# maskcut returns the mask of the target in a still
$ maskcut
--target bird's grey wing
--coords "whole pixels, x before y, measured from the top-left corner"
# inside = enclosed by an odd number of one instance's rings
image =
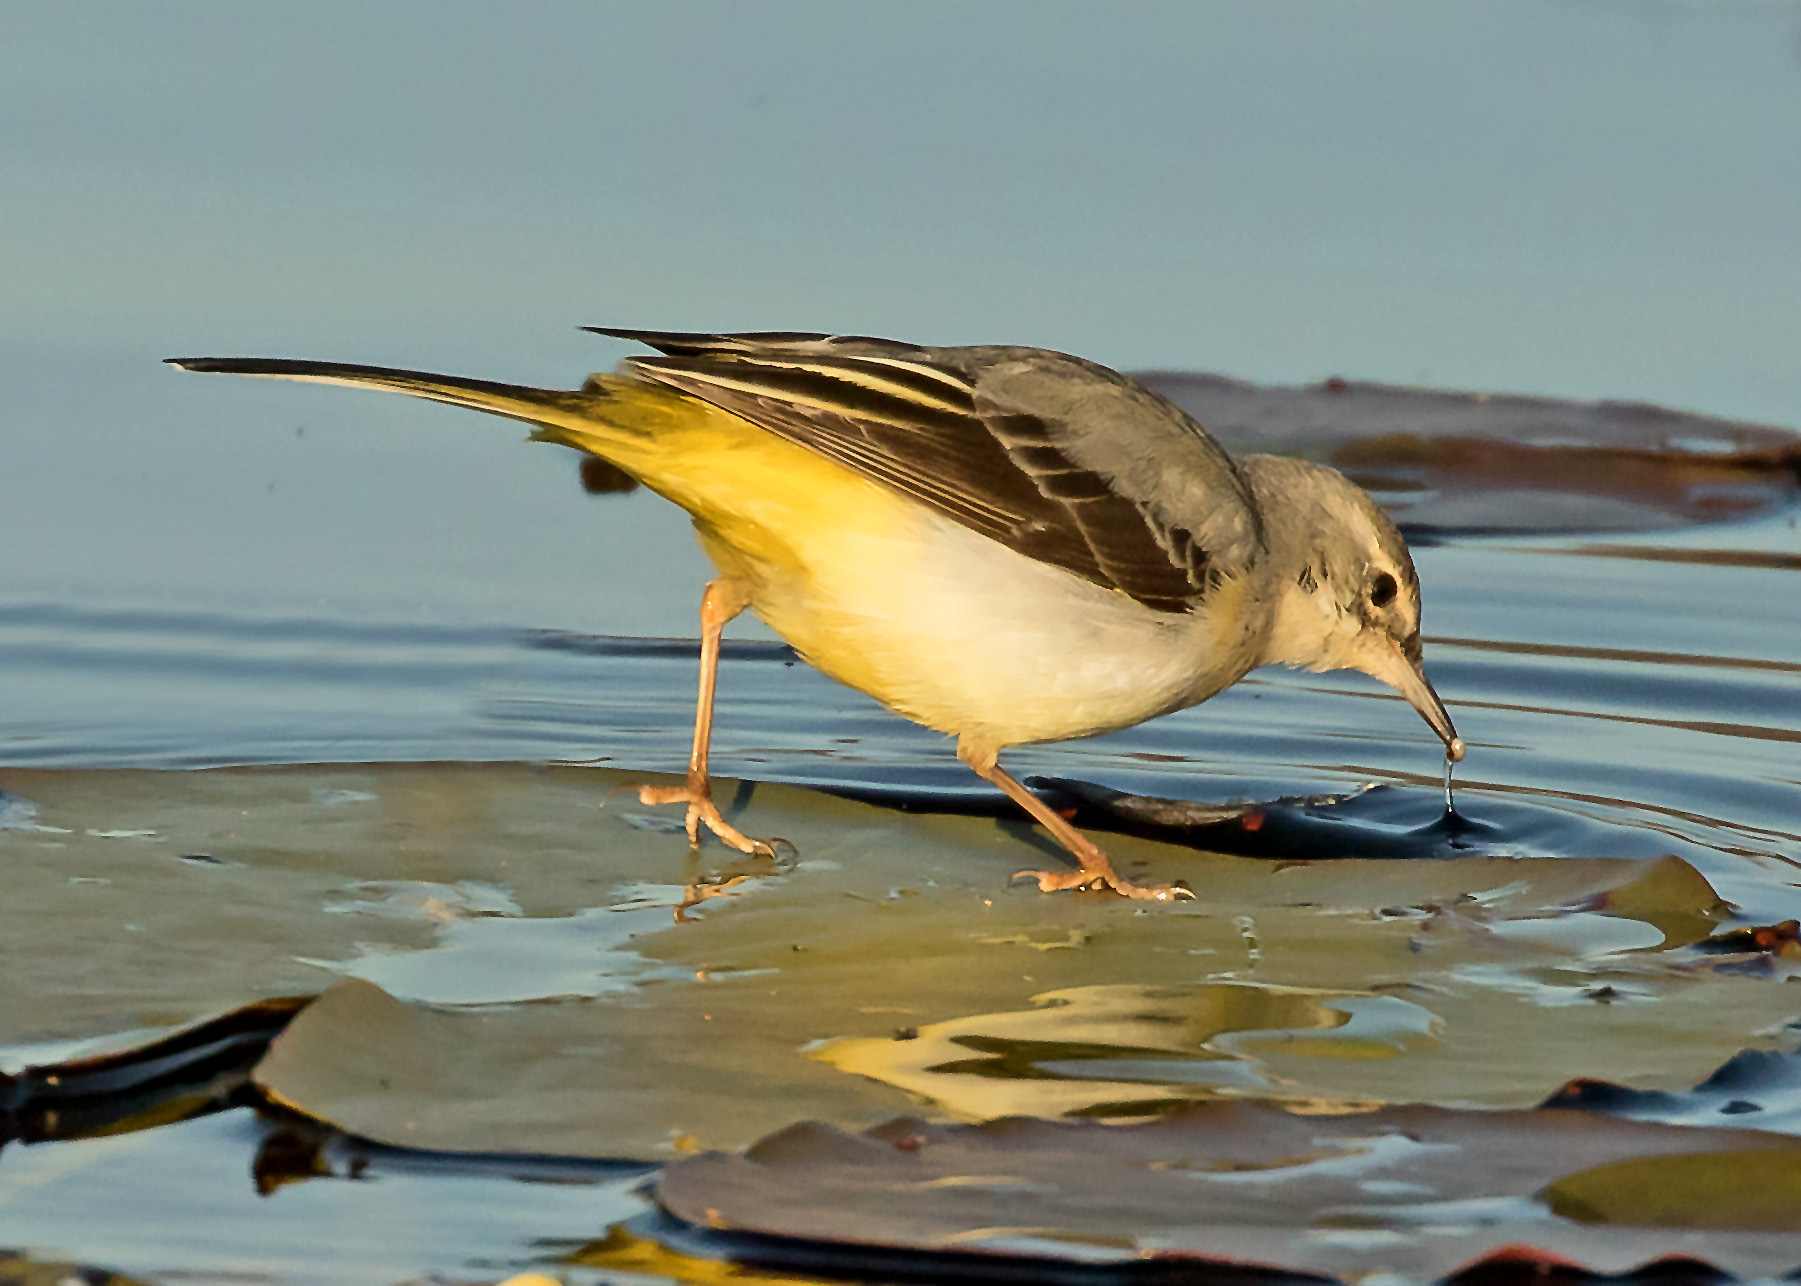
[[[977,412],[995,435],[1008,443],[1020,468],[1037,473],[1033,454],[1011,442],[1039,432],[1056,452],[1046,456],[1042,467],[1067,470],[1066,490],[1103,483],[1114,501],[1094,512],[1107,518],[1090,535],[1098,552],[1104,540],[1118,541],[1117,559],[1144,548],[1141,528],[1186,577],[1195,596],[1203,595],[1222,577],[1243,574],[1266,548],[1262,519],[1248,481],[1226,451],[1193,417],[1130,378],[1090,361],[1041,350],[975,350]]]
[[[1128,379],[1097,365],[1043,350],[1012,348],[927,348],[873,339],[780,332],[724,335],[607,330],[600,333],[639,340],[661,350],[663,356],[628,359],[628,370],[719,406],[865,475],[1030,558],[1057,565],[1161,612],[1187,612],[1218,580],[1254,558],[1262,536],[1246,484],[1225,452],[1186,414]]]

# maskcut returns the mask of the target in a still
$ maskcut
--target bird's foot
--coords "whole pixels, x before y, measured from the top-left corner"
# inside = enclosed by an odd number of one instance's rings
[[[792,851],[794,847],[789,841],[777,838],[767,839],[751,839],[726,821],[713,800],[708,785],[691,783],[682,786],[666,787],[645,785],[637,787],[639,803],[650,806],[684,803],[688,806],[684,827],[692,845],[699,846],[701,824],[721,841],[743,853],[774,858],[782,846]]]
[[[1041,891],[1046,893],[1069,890],[1107,888],[1129,899],[1160,901],[1192,900],[1195,895],[1186,886],[1179,884],[1140,883],[1119,875],[1104,857],[1099,863],[1086,863],[1078,870],[1056,872],[1024,870],[1015,873],[1012,879],[1032,878],[1036,881]]]

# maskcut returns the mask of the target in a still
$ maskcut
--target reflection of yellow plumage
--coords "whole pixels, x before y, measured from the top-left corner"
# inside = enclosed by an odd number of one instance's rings
[[[836,1038],[808,1048],[809,1056],[845,1072],[890,1085],[955,1117],[981,1122],[1015,1114],[1055,1120],[1097,1113],[1128,1114],[1130,1105],[1160,1106],[1175,1100],[1242,1096],[1284,1100],[1290,1111],[1324,1113],[1363,1110],[1374,1104],[1367,1098],[1321,1096],[1320,1079],[1285,1075],[1298,1060],[1384,1061],[1437,1047],[1440,1022],[1430,1011],[1398,997],[1239,982],[1213,982],[1182,985],[1099,984],[1062,988],[1031,997],[1031,1008],[957,1016],[919,1026],[905,1042],[888,1036]],[[1354,1085],[1360,1075],[1353,1070],[1342,1078]]]
[[[1038,875],[1046,890],[1100,882],[1130,896],[1167,897],[1177,890],[1123,880],[1100,851],[997,766],[1002,748],[1114,730],[1205,700],[1262,663],[1361,668],[1399,687],[1440,735],[1454,759],[1463,749],[1420,667],[1418,583],[1402,539],[1368,497],[1332,470],[1262,455],[1235,463],[1182,412],[1116,373],[1057,353],[1017,348],[928,349],[867,339],[792,335],[718,336],[615,331],[662,350],[570,393],[369,367],[259,359],[179,359],[185,368],[384,388],[525,420],[538,437],[600,456],[687,511],[719,575],[704,597],[701,698],[687,786],[643,790],[646,802],[687,802],[691,836],[701,823],[746,852],[762,846],[728,825],[710,799],[706,758],[720,630],[748,606],[818,668],[923,724],[957,737],[960,758],[1027,808],[1078,857],[1078,872]]]

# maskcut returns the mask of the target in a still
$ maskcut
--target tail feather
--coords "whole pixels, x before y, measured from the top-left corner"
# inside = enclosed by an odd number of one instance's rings
[[[187,371],[268,377],[388,390],[517,419],[537,426],[573,429],[595,425],[598,404],[611,400],[602,382],[592,381],[580,391],[542,389],[468,378],[381,367],[287,359],[203,357],[166,359],[167,363]]]

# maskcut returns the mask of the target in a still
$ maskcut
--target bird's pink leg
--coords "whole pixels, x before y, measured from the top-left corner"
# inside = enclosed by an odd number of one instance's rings
[[[1020,871],[1013,878],[1033,877],[1043,892],[1104,886],[1127,898],[1164,901],[1192,898],[1193,893],[1181,885],[1138,883],[1118,874],[1105,853],[1008,773],[998,766],[996,750],[959,740],[958,755],[977,774],[998,787],[1019,804],[1077,859],[1078,870],[1062,872]]]
[[[745,853],[774,856],[776,844],[786,842],[751,839],[726,822],[712,798],[708,769],[708,760],[721,637],[724,627],[750,604],[748,595],[738,583],[722,578],[710,582],[704,591],[700,614],[702,628],[698,698],[691,755],[685,785],[675,787],[639,786],[638,800],[645,805],[687,803],[686,830],[692,844],[698,845],[701,824],[729,846]]]

